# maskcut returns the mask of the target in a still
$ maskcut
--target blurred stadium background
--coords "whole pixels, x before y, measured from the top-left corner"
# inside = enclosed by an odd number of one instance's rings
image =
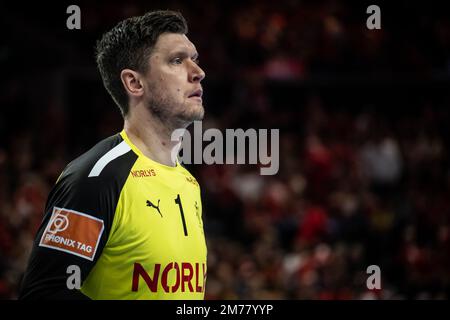
[[[10,1],[0,3],[0,69],[2,73],[0,89],[0,299],[14,299],[27,261],[33,237],[40,222],[48,192],[65,165],[100,140],[119,131],[122,123],[120,113],[104,89],[95,67],[93,45],[101,34],[122,19],[154,9],[173,9],[182,11],[190,26],[189,36],[196,45],[207,76],[204,82],[207,115],[203,127],[232,128],[280,128],[280,172],[274,176],[260,176],[256,166],[228,165],[193,165],[188,167],[201,183],[204,202],[204,221],[209,251],[209,267],[206,295],[208,299],[448,299],[450,286],[449,233],[450,201],[449,141],[450,137],[450,11],[444,4],[411,1],[369,2],[322,0],[212,2],[208,1],[128,1],[98,3],[76,2],[81,8],[81,30],[68,30],[66,8],[72,3],[24,4]],[[366,287],[366,268],[373,264],[381,266],[382,290],[369,291]],[[382,30],[368,30],[366,8],[370,3],[381,6]]]

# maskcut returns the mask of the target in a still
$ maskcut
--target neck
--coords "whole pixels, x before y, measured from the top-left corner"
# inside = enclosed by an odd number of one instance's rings
[[[143,106],[136,106],[134,109],[132,114],[127,115],[124,124],[124,129],[128,137],[135,146],[147,157],[159,163],[172,167],[176,165],[176,157],[171,155],[177,155],[181,145],[181,141],[172,141],[171,138],[172,132],[177,128],[169,123],[165,123],[158,117],[154,115]]]

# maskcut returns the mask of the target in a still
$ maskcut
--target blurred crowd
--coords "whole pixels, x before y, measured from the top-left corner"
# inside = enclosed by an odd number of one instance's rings
[[[200,169],[201,184],[206,195],[205,204],[206,224],[210,251],[207,295],[212,298],[283,299],[390,299],[449,298],[450,250],[449,219],[450,215],[448,143],[442,135],[448,133],[449,112],[423,108],[417,115],[390,120],[375,112],[362,112],[356,113],[325,111],[315,96],[305,107],[305,112],[291,120],[305,126],[304,134],[281,134],[280,172],[273,177],[261,176],[256,168],[237,166],[205,166]],[[379,291],[368,290],[366,284],[369,275],[366,269],[371,265],[379,266],[382,274],[382,285]]]
[[[450,284],[450,168],[449,164],[450,82],[450,21],[442,8],[406,3],[382,5],[382,30],[367,30],[365,6],[343,1],[248,1],[229,3],[194,1],[189,5],[179,2],[149,4],[143,1],[111,2],[106,6],[81,1],[82,31],[65,30],[65,7],[62,18],[51,19],[58,9],[48,10],[41,16],[2,3],[0,27],[15,31],[18,36],[7,35],[0,47],[0,67],[11,76],[1,79],[0,94],[0,299],[15,299],[35,233],[41,221],[47,195],[65,165],[100,140],[121,130],[121,115],[103,88],[95,69],[92,48],[99,35],[122,18],[158,8],[179,9],[187,19],[190,27],[189,36],[196,45],[207,76],[204,82],[207,111],[203,128],[280,128],[280,170],[276,176],[260,176],[258,166],[236,165],[188,165],[202,186],[204,223],[208,247],[207,299],[448,299]],[[380,266],[381,290],[369,290],[366,285],[370,265]]]

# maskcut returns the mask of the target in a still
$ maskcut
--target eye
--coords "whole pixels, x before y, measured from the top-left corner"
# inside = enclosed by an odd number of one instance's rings
[[[176,64],[182,64],[182,59],[178,57],[173,59],[172,58],[171,63]]]
[[[200,65],[200,61],[199,58],[194,58],[193,61],[195,63],[198,65]]]

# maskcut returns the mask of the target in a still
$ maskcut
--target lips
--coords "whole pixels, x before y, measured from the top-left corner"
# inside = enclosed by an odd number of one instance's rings
[[[189,98],[195,97],[202,98],[203,92],[203,90],[201,89],[199,89],[191,93],[188,97]]]

